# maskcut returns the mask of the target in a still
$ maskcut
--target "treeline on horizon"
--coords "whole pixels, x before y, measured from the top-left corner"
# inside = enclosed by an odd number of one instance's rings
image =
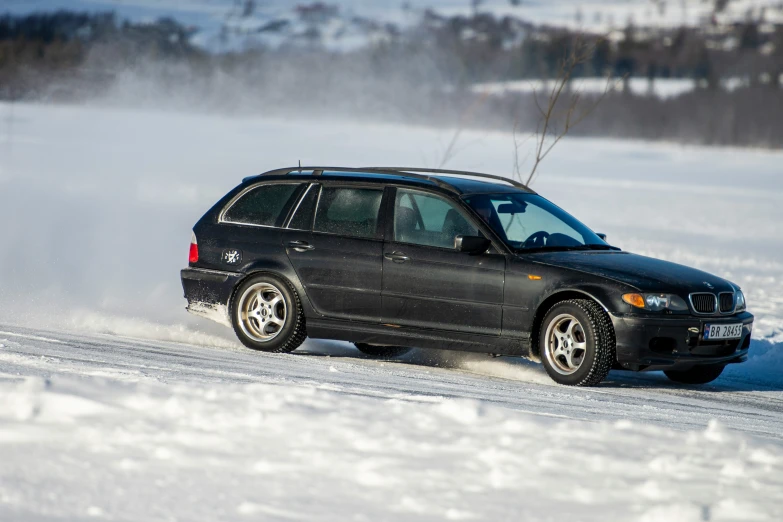
[[[506,130],[534,130],[536,109],[532,94],[517,92],[486,96],[469,88],[477,82],[557,78],[563,56],[576,47],[590,47],[591,57],[574,70],[574,77],[646,78],[650,85],[663,78],[689,78],[698,86],[692,91],[666,98],[632,93],[628,88],[609,93],[594,113],[572,131],[582,135],[668,140],[685,143],[773,147],[783,147],[783,25],[749,19],[739,23],[655,30],[632,25],[605,35],[578,33],[566,29],[533,25],[518,19],[477,12],[469,16],[442,16],[428,10],[417,26],[403,30],[389,26],[388,37],[353,50],[332,51],[321,43],[317,25],[300,39],[274,48],[258,45],[215,54],[191,43],[196,30],[169,18],[150,23],[121,22],[113,13],[90,14],[63,11],[22,16],[0,15],[0,100],[78,102],[122,94],[122,103],[152,103],[156,97],[179,99],[189,108],[284,114],[299,110],[309,114],[342,115],[441,125],[461,125]],[[590,104],[598,94],[583,93],[583,103]],[[726,88],[727,79],[736,82],[731,89]]]

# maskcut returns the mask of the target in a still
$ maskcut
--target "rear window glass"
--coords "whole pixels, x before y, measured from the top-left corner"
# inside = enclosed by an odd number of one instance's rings
[[[384,190],[378,189],[323,187],[316,216],[314,230],[320,232],[325,232],[339,235],[371,238],[376,236],[379,210]]]
[[[223,221],[246,224],[269,226],[281,226],[285,217],[283,213],[287,210],[288,204],[300,184],[272,184],[259,186],[242,195],[224,214]]]

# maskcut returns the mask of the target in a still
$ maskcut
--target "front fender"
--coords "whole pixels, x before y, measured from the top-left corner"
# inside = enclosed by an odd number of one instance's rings
[[[537,310],[542,307],[545,303],[559,301],[561,296],[566,299],[572,298],[565,295],[580,294],[598,303],[605,311],[614,313],[622,311],[628,311],[629,306],[621,300],[621,295],[625,289],[615,283],[610,285],[604,284],[601,285],[593,283],[577,283],[569,285],[564,284],[552,289],[540,299],[536,308]]]
[[[508,266],[504,297],[504,310],[503,333],[514,337],[531,337],[535,333],[538,322],[550,307],[559,300],[582,298],[592,299],[609,313],[629,312],[629,306],[621,300],[622,294],[634,290],[631,286],[609,279],[561,267],[528,262],[526,260],[512,259]]]

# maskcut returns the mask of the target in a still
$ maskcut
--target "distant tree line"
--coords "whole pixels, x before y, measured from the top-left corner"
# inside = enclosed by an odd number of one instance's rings
[[[307,45],[288,43],[272,47],[257,43],[240,51],[210,52],[192,43],[196,30],[169,18],[150,23],[119,21],[113,13],[96,14],[65,12],[0,17],[0,95],[2,99],[71,102],[121,95],[122,103],[153,103],[168,98],[190,109],[252,111],[268,114],[317,113],[452,125],[471,109],[470,126],[508,130],[535,119],[534,95],[515,91],[488,97],[469,88],[476,82],[555,78],[561,58],[578,43],[589,43],[594,49],[593,56],[574,71],[574,77],[613,77],[626,82],[626,90],[609,94],[599,108],[574,132],[587,135],[606,135],[696,143],[783,147],[783,25],[752,19],[723,26],[713,22],[700,27],[653,29],[633,25],[605,34],[585,34],[554,27],[538,26],[513,17],[495,17],[476,8],[471,15],[445,16],[428,11],[414,27],[383,26],[387,36],[350,51],[331,51],[319,43],[319,19],[309,9],[299,14],[308,17]],[[661,78],[689,78],[698,86],[695,90],[667,99],[632,93],[627,87],[628,78],[645,78],[652,84]],[[272,22],[263,30],[274,31],[285,24]],[[584,103],[591,103],[598,94],[584,93]]]
[[[193,32],[172,19],[162,19],[150,24],[135,24],[118,21],[113,13],[94,14],[60,11],[52,13],[40,13],[19,17],[8,15],[0,16],[0,97],[7,99],[32,99],[44,97],[58,91],[66,98],[93,94],[108,86],[115,72],[120,68],[140,60],[153,58],[168,59],[196,58],[204,54],[189,43]]]

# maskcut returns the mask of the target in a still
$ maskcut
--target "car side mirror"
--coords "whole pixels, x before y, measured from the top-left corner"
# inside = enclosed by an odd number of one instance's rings
[[[604,241],[607,241],[607,235],[604,233],[596,233],[597,236]]]
[[[484,252],[490,247],[491,241],[481,236],[469,236],[457,235],[455,238],[455,249],[460,252],[464,252],[472,254],[476,254]]]

